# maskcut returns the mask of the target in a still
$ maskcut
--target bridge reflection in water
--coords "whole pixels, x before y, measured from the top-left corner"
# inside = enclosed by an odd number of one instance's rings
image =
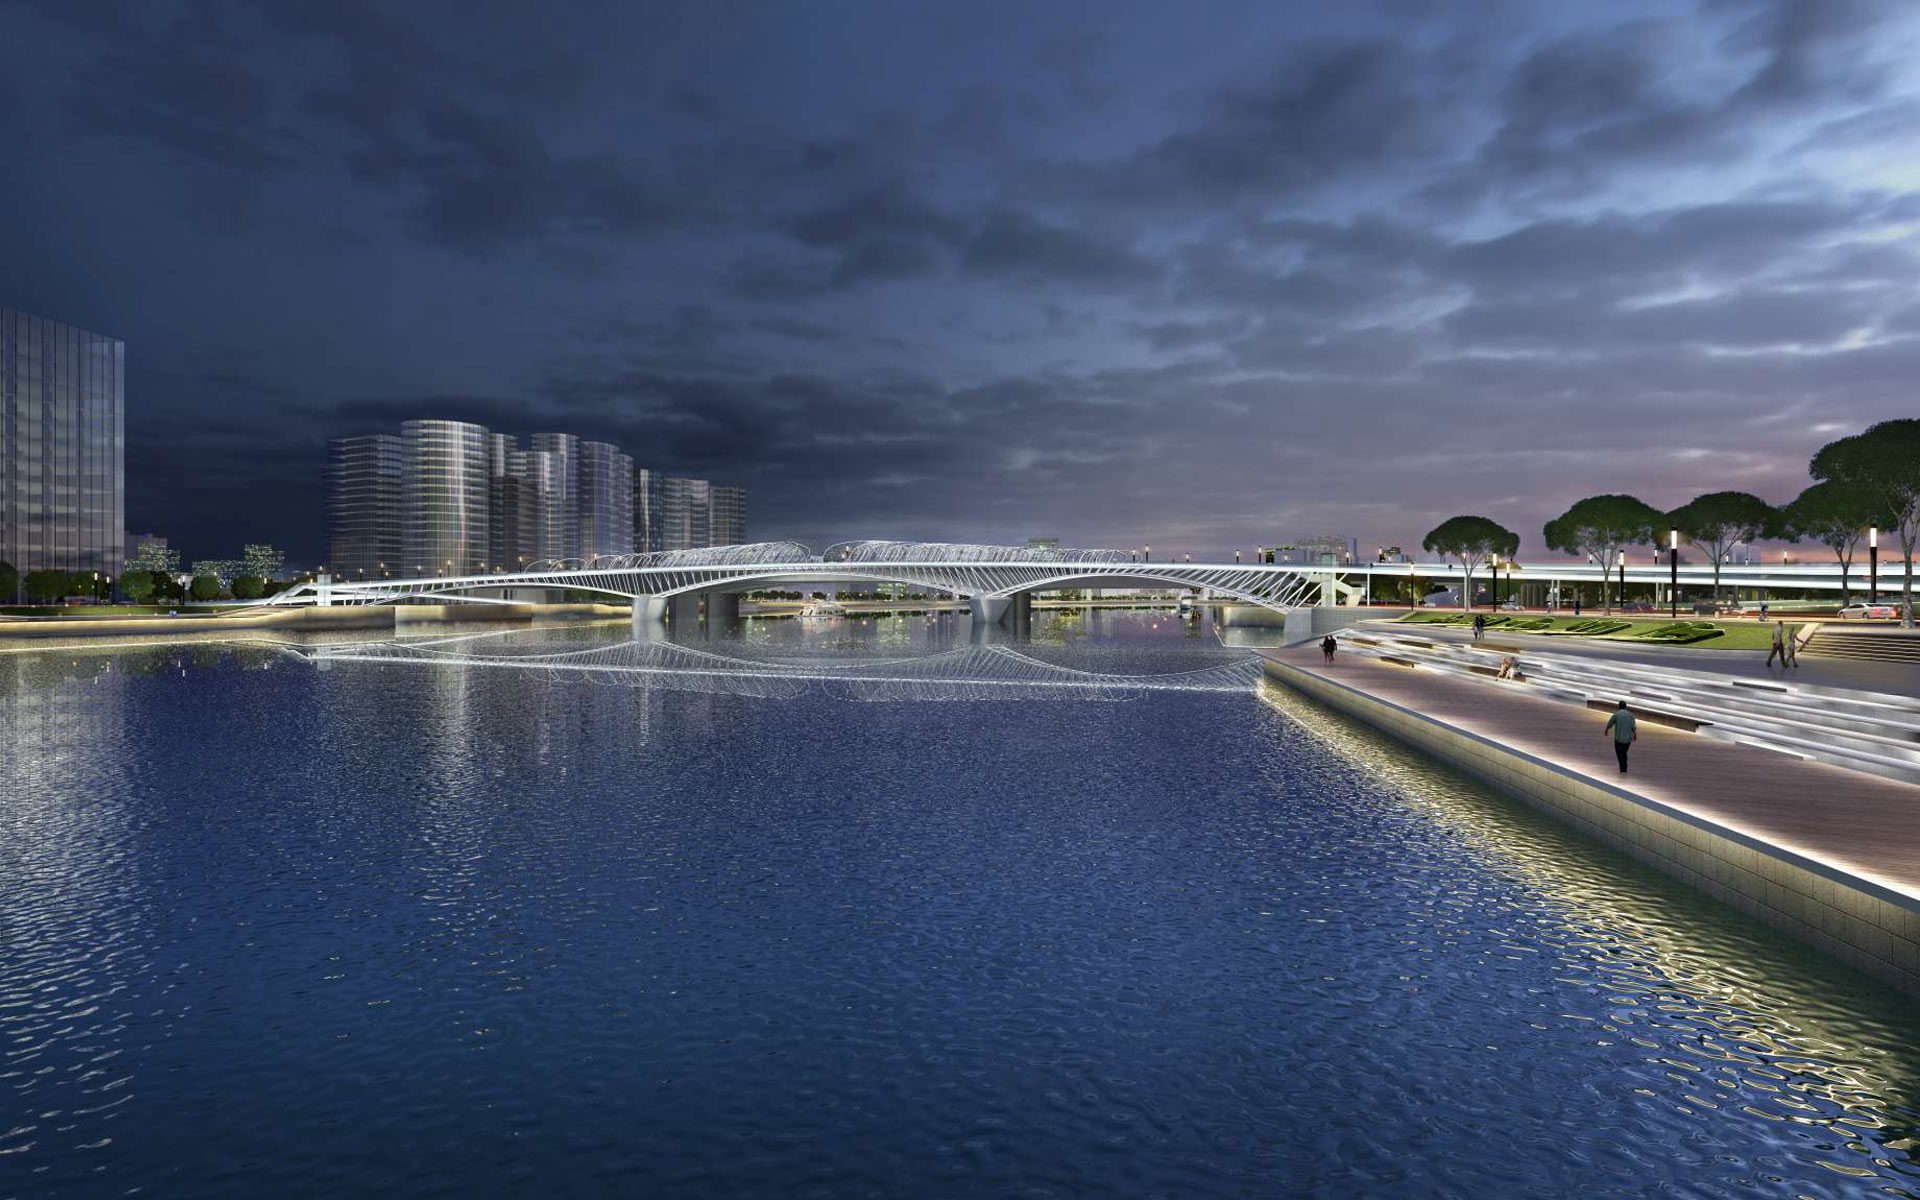
[[[1261,677],[1258,658],[1249,657],[1193,669],[1161,674],[1114,674],[1060,666],[1003,644],[971,645],[914,657],[788,661],[740,656],[658,639],[642,639],[559,651],[489,643],[490,634],[423,642],[378,642],[298,648],[294,652],[322,667],[337,663],[405,664],[538,672],[611,686],[780,699],[819,696],[858,701],[1090,700],[1127,702],[1151,692],[1252,692]]]

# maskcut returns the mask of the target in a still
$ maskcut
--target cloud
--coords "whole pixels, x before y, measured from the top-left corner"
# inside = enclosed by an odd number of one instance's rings
[[[1081,229],[1051,224],[1021,212],[1001,208],[991,213],[967,243],[961,258],[967,270],[976,275],[1038,280],[1050,279],[1090,286],[1131,286],[1152,282],[1161,274],[1160,267],[1119,241],[1105,239]]]

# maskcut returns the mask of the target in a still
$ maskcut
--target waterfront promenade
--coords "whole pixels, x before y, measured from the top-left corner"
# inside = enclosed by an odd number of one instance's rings
[[[1331,665],[1310,645],[1265,653],[1267,676],[1415,745],[1661,869],[1907,991],[1920,995],[1920,787],[1641,721],[1631,775],[1619,775],[1603,731],[1607,714],[1529,696],[1526,684],[1495,684],[1343,653]]]

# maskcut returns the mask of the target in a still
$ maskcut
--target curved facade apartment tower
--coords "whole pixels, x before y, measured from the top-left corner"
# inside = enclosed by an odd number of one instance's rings
[[[610,443],[586,441],[579,443],[578,469],[575,478],[579,534],[579,557],[631,553],[634,529],[634,460]]]
[[[24,576],[28,571],[46,568],[118,577],[124,564],[124,342],[23,312],[0,308],[0,561],[8,561]]]
[[[424,575],[477,574],[487,569],[491,547],[489,445],[488,431],[483,426],[459,421],[417,420],[402,424],[406,461],[402,497],[403,561],[407,570]]]

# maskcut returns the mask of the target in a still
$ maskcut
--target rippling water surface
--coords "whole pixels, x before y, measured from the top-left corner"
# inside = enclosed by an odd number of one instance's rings
[[[750,623],[741,636],[634,647],[624,626],[417,639],[406,649],[333,646],[319,661],[272,646],[106,647],[0,654],[0,1196],[530,1195],[817,1196],[1875,1196],[1916,1194],[1920,1021],[1911,1004],[1326,712],[1235,674],[1245,655],[1166,615],[1042,616],[1032,639],[970,640],[963,619]]]

